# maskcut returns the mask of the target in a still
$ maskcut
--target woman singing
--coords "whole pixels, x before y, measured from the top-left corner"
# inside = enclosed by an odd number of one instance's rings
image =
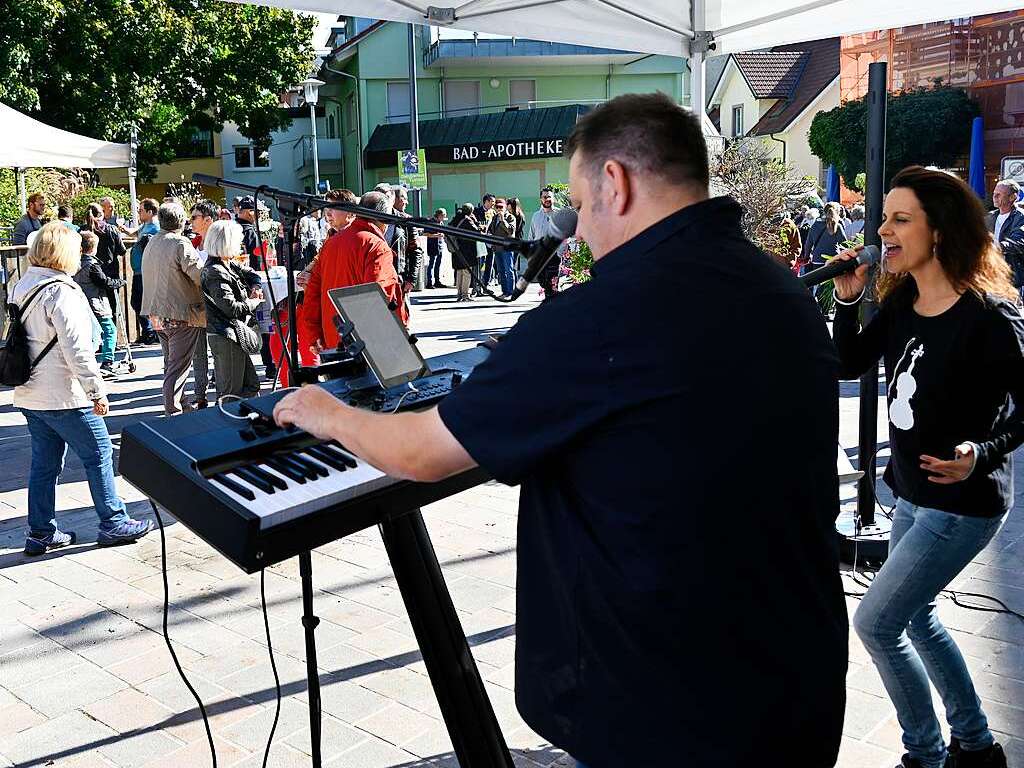
[[[935,598],[994,537],[1013,502],[1011,452],[1024,441],[1024,327],[1009,267],[993,244],[979,199],[960,179],[945,173],[911,166],[897,174],[885,202],[880,235],[885,249],[884,272],[878,282],[880,312],[860,331],[857,308],[865,287],[867,266],[834,280],[838,305],[833,332],[842,363],[841,378],[855,378],[874,368],[882,357],[886,372],[891,459],[883,477],[897,497],[888,557],[857,610],[852,623],[875,664],[895,706],[906,751],[901,764],[907,768],[1006,767],[1002,748],[995,742],[962,655],[937,615]],[[929,678],[943,698],[952,736],[948,754],[931,701]],[[847,250],[836,258],[853,259],[857,251]]]

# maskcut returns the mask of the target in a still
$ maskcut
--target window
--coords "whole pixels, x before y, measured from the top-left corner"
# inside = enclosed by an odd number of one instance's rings
[[[510,106],[518,105],[527,108],[533,108],[536,97],[536,80],[532,79],[509,79]]]
[[[474,81],[446,80],[444,84],[444,111],[446,117],[476,114],[480,106],[480,81]]]
[[[347,127],[347,133],[355,133],[357,126],[357,121],[354,94],[350,94],[347,98],[344,104],[344,123]]]
[[[212,130],[204,130],[194,129],[190,135],[175,148],[174,155],[177,158],[190,158],[213,157],[214,153]]]
[[[264,142],[257,144],[239,145],[233,146],[235,169],[262,169],[270,167],[269,144]]]
[[[327,123],[327,138],[332,139],[337,138],[336,129],[336,122],[335,113],[331,112],[328,116]]]
[[[408,81],[387,82],[387,114],[388,122],[400,122],[409,120],[410,112],[410,103]]]
[[[743,105],[737,105],[732,107],[732,137],[741,137],[744,135],[743,116]]]

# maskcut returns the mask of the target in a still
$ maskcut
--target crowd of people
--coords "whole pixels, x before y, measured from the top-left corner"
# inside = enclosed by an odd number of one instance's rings
[[[393,415],[354,409],[316,386],[299,388],[276,404],[275,420],[344,446],[394,477],[432,483],[479,465],[500,482],[520,485],[516,630],[516,702],[529,726],[583,764],[674,765],[682,749],[698,765],[781,764],[822,768],[835,764],[843,731],[849,626],[836,553],[838,382],[885,366],[891,458],[884,479],[897,496],[888,558],[867,589],[852,621],[894,704],[906,749],[901,768],[1006,768],[957,642],[939,620],[934,599],[997,534],[1012,504],[1012,453],[1023,441],[1024,359],[1024,320],[1012,263],[1024,241],[1016,184],[1000,180],[989,217],[966,183],[942,171],[911,167],[895,175],[878,232],[885,249],[877,315],[862,326],[859,306],[867,286],[867,265],[834,280],[838,306],[832,338],[808,291],[743,236],[740,205],[728,197],[710,198],[706,148],[699,120],[661,94],[619,96],[582,117],[566,143],[580,234],[595,256],[590,282],[524,316],[473,374],[436,408]],[[110,343],[111,293],[124,283],[104,265],[125,246],[103,202],[89,208],[80,234],[64,219],[34,228],[28,270],[15,289],[37,371],[14,395],[32,436],[27,553],[38,555],[76,540],[54,520],[54,488],[68,445],[83,459],[100,522],[100,544],[132,542],[152,527],[129,517],[113,486],[103,365]],[[231,221],[212,203],[200,202],[187,214],[175,198],[157,205],[141,254],[140,306],[165,355],[164,408],[169,416],[194,406],[182,400],[187,371],[213,355],[217,395],[250,396],[260,388],[251,355],[268,347],[255,318],[263,299],[266,248],[254,225],[256,202],[243,196]],[[338,343],[329,289],[376,281],[398,319],[408,324],[408,298],[423,259],[416,232],[403,224],[404,192],[385,185],[359,196],[342,189],[328,199],[362,206],[359,216],[333,208],[305,223],[299,339],[304,358]],[[820,217],[808,209],[793,221],[802,267],[857,256],[841,206],[830,203]],[[517,206],[499,197],[460,206],[450,223],[460,230],[541,237],[551,216],[554,195],[546,189],[528,230]],[[505,291],[512,256],[451,237],[459,301],[495,277]],[[664,323],[664,305],[651,300],[651,284],[682,298],[676,323]],[[803,455],[804,472],[791,474],[753,456]],[[933,706],[930,681],[943,699],[951,735],[946,743]],[[518,415],[496,436],[492,416],[515,399]],[[764,377],[752,397],[749,377],[772,369],[788,375]],[[427,238],[428,273],[441,256]],[[547,396],[518,398],[527,387]]]
[[[118,299],[127,282],[120,265],[126,253],[131,269],[129,289],[140,345],[160,344],[164,357],[163,409],[168,416],[208,406],[211,383],[219,396],[249,396],[259,391],[259,376],[242,348],[250,346],[260,353],[264,379],[289,385],[289,373],[283,340],[288,334],[285,290],[278,290],[271,307],[266,270],[284,259],[287,248],[282,223],[273,239],[260,233],[258,204],[251,195],[233,198],[230,209],[202,199],[186,213],[179,198],[168,196],[161,202],[148,197],[138,202],[136,227],[116,215],[112,198],[104,197],[88,205],[79,225],[64,205],[57,210],[59,222],[82,236],[82,263],[75,278],[88,296],[97,329],[97,358],[102,378],[116,378],[115,354],[119,321],[128,317]],[[327,192],[326,201],[353,204],[385,215],[379,220],[331,208],[315,210],[295,222],[291,258],[297,272],[299,354],[304,365],[315,365],[319,353],[338,344],[329,289],[369,282],[378,282],[397,317],[408,327],[411,296],[423,271],[425,289],[446,288],[440,277],[446,253],[455,276],[456,302],[470,301],[493,291],[510,298],[521,266],[519,256],[511,250],[485,246],[469,238],[446,236],[403,225],[394,218],[407,218],[408,190],[383,182],[361,197],[345,189]],[[459,229],[511,239],[537,239],[547,234],[556,205],[552,188],[540,190],[541,207],[528,222],[518,198],[485,194],[478,205],[464,203],[449,221],[446,209],[437,209],[432,219]],[[30,195],[26,212],[15,227],[15,242],[29,242],[44,224],[47,198],[38,193]],[[546,298],[557,290],[558,259],[539,278]],[[191,398],[183,391],[191,373],[194,384]],[[259,343],[242,344],[255,332]],[[210,241],[221,251],[213,257]]]

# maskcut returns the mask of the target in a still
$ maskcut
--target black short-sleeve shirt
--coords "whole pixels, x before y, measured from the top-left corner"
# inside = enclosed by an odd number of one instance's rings
[[[440,407],[441,419],[477,462],[501,482],[521,485],[518,539],[516,697],[520,712],[534,730],[591,767],[634,766],[758,764],[776,748],[789,765],[832,766],[838,751],[845,697],[847,621],[835,550],[837,407],[837,358],[819,311],[800,283],[742,237],[737,203],[719,197],[681,209],[595,263],[592,279],[525,314],[492,354]]]

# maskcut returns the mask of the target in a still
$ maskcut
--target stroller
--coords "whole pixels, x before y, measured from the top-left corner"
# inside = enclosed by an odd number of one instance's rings
[[[116,302],[115,316],[115,339],[121,336],[122,332],[125,340],[124,354],[119,362],[117,359],[115,346],[115,360],[113,366],[113,372],[118,375],[122,375],[126,373],[132,374],[136,372],[137,366],[133,358],[126,325],[124,311],[124,301],[120,300]]]

